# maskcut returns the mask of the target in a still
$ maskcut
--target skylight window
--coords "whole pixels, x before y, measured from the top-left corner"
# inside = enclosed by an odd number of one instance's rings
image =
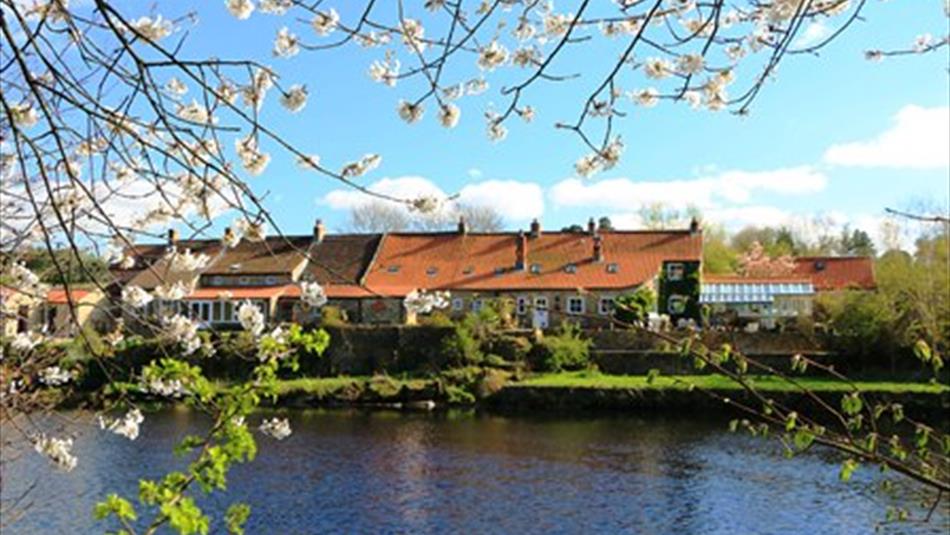
[[[606,267],[606,272],[609,273],[615,273],[619,272],[619,265],[616,263],[608,263]]]
[[[400,267],[399,265],[392,265],[388,266],[387,271],[390,273],[396,273],[399,271]]]
[[[429,276],[433,276],[437,274],[438,270],[438,268],[433,266],[428,268],[427,267],[426,274]]]
[[[577,265],[572,263],[565,265],[564,271],[567,273],[572,274],[573,274],[577,272]]]
[[[530,265],[530,272],[534,274],[540,274],[541,272],[541,264],[535,263]]]

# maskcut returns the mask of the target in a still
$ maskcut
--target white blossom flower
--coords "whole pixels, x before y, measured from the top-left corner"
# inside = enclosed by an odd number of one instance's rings
[[[140,428],[140,424],[144,421],[144,417],[139,409],[135,408],[126,413],[122,418],[108,418],[100,415],[98,418],[98,423],[101,429],[110,431],[134,441],[139,434]]]
[[[667,77],[672,73],[673,69],[671,63],[665,59],[661,58],[650,58],[643,65],[644,72],[647,77],[654,79],[662,79]]]
[[[683,95],[683,99],[689,104],[691,108],[696,109],[701,108],[702,104],[702,95],[698,91],[692,90],[688,90]]]
[[[283,440],[292,434],[291,428],[287,419],[279,419],[275,417],[270,419],[266,419],[260,424],[259,429],[262,433],[266,434],[278,440]]]
[[[539,64],[541,59],[541,52],[535,47],[523,47],[515,50],[512,56],[512,63],[517,66],[524,68]]]
[[[269,71],[262,69],[257,69],[254,73],[251,84],[241,88],[241,92],[242,100],[245,105],[260,109],[267,92],[273,85],[273,80]]]
[[[30,128],[36,125],[38,121],[38,114],[32,105],[28,102],[20,102],[22,103],[10,105],[10,110],[14,124],[18,127],[23,128]]]
[[[132,28],[147,39],[156,42],[170,35],[172,31],[172,23],[164,19],[159,14],[154,20],[150,17],[144,16],[131,23]]]
[[[401,31],[403,43],[412,51],[420,53],[424,52],[426,45],[424,41],[424,28],[419,21],[412,19],[403,19],[401,23]]]
[[[165,301],[177,301],[182,299],[191,292],[189,288],[183,281],[175,281],[177,282],[163,284],[156,287],[153,291],[154,297]]]
[[[316,282],[301,282],[300,286],[301,290],[301,299],[303,303],[310,307],[319,308],[326,304],[327,298],[324,288]]]
[[[454,104],[448,103],[440,106],[439,119],[441,125],[446,128],[453,128],[457,125],[460,118],[460,109]]]
[[[183,119],[191,122],[203,124],[215,122],[213,118],[206,107],[200,105],[194,98],[191,103],[187,105],[178,105],[177,112],[178,116]]]
[[[142,288],[136,285],[129,285],[122,288],[121,296],[123,303],[134,308],[142,308],[149,304],[153,299],[152,295]]]
[[[256,337],[262,332],[265,326],[264,314],[257,306],[249,301],[243,301],[238,308],[238,320],[242,327]]]
[[[339,15],[335,9],[331,8],[328,12],[318,12],[311,21],[311,26],[318,35],[325,36],[333,32],[338,26],[340,18]]]
[[[488,84],[486,80],[482,78],[477,78],[468,81],[465,85],[465,89],[467,94],[471,96],[476,96],[481,94],[488,90]]]
[[[531,39],[536,34],[537,28],[524,17],[520,17],[517,25],[511,33],[520,41],[526,41]]]
[[[172,77],[165,85],[164,88],[166,92],[174,96],[182,96],[188,92],[187,86],[180,80],[176,77]]]
[[[521,109],[516,111],[519,115],[524,121],[524,122],[528,123],[532,122],[535,116],[535,111],[533,107],[529,106],[525,106],[525,107]]]
[[[282,105],[292,113],[296,113],[303,109],[307,103],[308,92],[305,86],[297,84],[290,87],[289,91],[282,95],[280,101]]]
[[[261,174],[266,168],[269,163],[270,159],[269,155],[258,150],[256,138],[249,136],[235,141],[236,151],[241,159],[243,167],[250,173],[256,176]]]
[[[225,0],[225,4],[227,8],[233,16],[240,20],[247,20],[255,9],[254,3],[249,0]]]
[[[60,469],[67,472],[71,471],[76,467],[78,460],[76,456],[72,455],[71,451],[73,444],[73,439],[69,438],[61,439],[53,437],[47,437],[44,433],[34,438],[34,449],[39,453],[46,456]]]
[[[179,314],[164,319],[165,329],[166,336],[182,346],[184,355],[190,355],[199,349],[201,345],[201,341],[198,335],[198,323],[185,316]]]
[[[562,14],[548,13],[543,20],[545,34],[549,36],[559,36],[565,34],[568,30],[574,17],[574,14]]]
[[[60,386],[67,383],[74,377],[70,372],[54,365],[47,367],[40,372],[39,377],[40,382],[48,386]]]
[[[636,104],[646,107],[655,107],[659,101],[659,95],[655,88],[647,88],[641,90],[635,91],[631,96]]]
[[[913,49],[915,52],[920,53],[927,51],[934,43],[934,38],[931,34],[927,33],[916,37],[914,42]]]
[[[273,54],[280,57],[289,58],[298,54],[300,50],[299,41],[296,35],[292,34],[287,27],[282,27],[278,32],[277,36],[274,43]]]
[[[38,335],[29,331],[24,331],[16,334],[10,344],[11,349],[21,352],[25,352],[31,350],[42,341],[42,338]]]
[[[498,142],[502,141],[506,138],[508,131],[506,127],[499,121],[495,120],[489,122],[487,134],[490,140],[494,142]]]
[[[180,379],[172,379],[168,380],[159,378],[152,378],[145,385],[148,391],[156,395],[163,397],[177,398],[186,395],[188,392]]]
[[[432,12],[436,12],[440,10],[445,4],[445,0],[426,0],[424,4],[425,9]]]
[[[40,285],[40,278],[21,262],[16,262],[11,265],[7,274],[8,279],[7,284],[19,290],[29,293],[35,293]]]
[[[261,0],[259,6],[260,12],[262,13],[276,15],[282,15],[293,6],[292,0]]]
[[[375,81],[393,87],[395,86],[398,78],[400,67],[400,62],[393,58],[387,58],[386,62],[378,60],[374,61],[370,66],[369,71],[369,76]]]
[[[379,166],[381,162],[381,156],[374,154],[365,154],[359,161],[346,164],[341,171],[342,177],[351,178],[361,176]]]
[[[190,272],[202,269],[208,264],[211,258],[204,254],[195,254],[189,249],[185,249],[181,251],[172,247],[166,255],[168,262],[170,271],[179,273],[184,272]]]
[[[479,55],[477,63],[480,69],[491,72],[497,67],[507,61],[508,55],[508,50],[496,40],[493,41],[479,50]]]
[[[425,214],[432,214],[438,211],[442,205],[442,201],[437,197],[426,195],[422,195],[412,200],[410,204],[410,210]]]
[[[677,67],[680,72],[686,74],[695,74],[702,71],[705,65],[705,61],[702,55],[698,54],[684,54],[677,59]]]
[[[449,305],[451,294],[447,291],[440,291],[428,292],[424,290],[413,290],[404,299],[403,304],[407,312],[418,314],[426,314],[431,312],[435,309],[440,309],[445,308]]]
[[[421,104],[414,104],[404,100],[400,100],[397,108],[399,117],[408,123],[411,124],[415,123],[421,119],[424,114],[424,109]]]

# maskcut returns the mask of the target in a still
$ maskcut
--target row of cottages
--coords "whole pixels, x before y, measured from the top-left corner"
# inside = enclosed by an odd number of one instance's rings
[[[732,275],[704,275],[700,299],[701,303],[709,307],[714,323],[718,322],[735,324],[756,323],[767,329],[772,329],[781,324],[797,318],[812,316],[815,295],[822,292],[838,292],[848,290],[874,290],[876,286],[872,259],[868,257],[798,257],[790,273],[763,278],[751,278]]]
[[[54,336],[69,337],[77,335],[77,326],[87,326],[98,331],[106,331],[111,323],[105,304],[105,293],[97,288],[74,287],[67,290],[60,288],[51,288],[43,298],[0,284],[0,335],[8,338],[29,330],[43,332]]]
[[[259,242],[244,241],[230,249],[218,240],[180,240],[172,230],[167,244],[138,245],[128,252],[137,262],[133,268],[113,272],[121,282],[152,291],[159,285],[180,282],[188,289],[183,300],[153,300],[145,311],[149,317],[172,311],[182,312],[209,325],[224,326],[236,324],[236,303],[248,300],[258,305],[271,322],[307,321],[312,313],[300,305],[300,281],[316,281],[325,288],[329,305],[337,307],[354,323],[401,323],[407,321],[402,299],[415,290],[452,292],[447,314],[457,317],[479,309],[489,298],[510,297],[523,326],[549,327],[571,316],[591,324],[590,316],[607,316],[611,313],[614,298],[648,284],[658,292],[661,311],[675,318],[698,316],[702,237],[698,222],[685,231],[617,231],[598,229],[592,221],[585,232],[543,232],[538,221],[532,222],[529,232],[472,233],[461,220],[456,231],[428,233],[328,234],[318,219],[312,235],[275,237]],[[169,246],[209,256],[210,261],[201,272],[172,273],[165,252]]]

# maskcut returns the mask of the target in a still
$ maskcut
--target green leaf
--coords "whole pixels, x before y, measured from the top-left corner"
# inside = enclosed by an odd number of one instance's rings
[[[796,448],[801,452],[811,446],[816,436],[806,428],[799,428],[793,436],[793,441]]]
[[[843,396],[841,403],[842,410],[849,416],[853,416],[861,412],[863,407],[863,403],[858,393],[854,392]]]
[[[933,356],[933,352],[927,342],[921,339],[916,342],[913,349],[915,356],[919,359],[924,362],[929,362]]]
[[[845,460],[842,464],[841,469],[839,475],[839,479],[844,482],[846,482],[850,480],[854,471],[858,468],[859,464],[855,459],[851,458]]]
[[[660,370],[654,368],[649,370],[647,374],[646,379],[647,384],[651,384],[651,385],[655,382],[656,378],[660,376]]]
[[[98,520],[104,519],[113,513],[118,518],[124,520],[135,520],[137,516],[133,506],[130,502],[113,493],[108,495],[105,500],[96,504],[94,510],[94,517]]]
[[[235,503],[230,506],[225,514],[225,520],[228,532],[234,535],[244,535],[244,525],[249,517],[250,513],[250,508],[247,504],[241,503]]]
[[[786,418],[785,427],[785,431],[790,431],[794,429],[796,425],[797,421],[797,413],[793,411],[788,414]]]

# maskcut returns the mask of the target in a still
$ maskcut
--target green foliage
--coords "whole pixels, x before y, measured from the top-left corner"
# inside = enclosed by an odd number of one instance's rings
[[[556,334],[546,336],[533,348],[531,356],[531,364],[534,369],[542,371],[578,370],[589,366],[589,352],[591,340],[583,338],[579,327],[575,324],[568,322],[563,322]]]
[[[235,503],[229,507],[225,514],[225,521],[228,533],[235,535],[242,535],[245,533],[244,526],[250,514],[250,508],[247,504],[239,503]]]
[[[728,242],[727,235],[723,227],[719,226],[705,226],[703,233],[703,268],[706,273],[715,274],[724,274],[735,273],[739,265],[738,253]]]
[[[105,500],[96,504],[94,511],[94,517],[98,520],[104,519],[111,515],[115,515],[119,519],[125,521],[133,521],[137,519],[137,515],[132,504],[128,501],[113,493],[108,495]]]
[[[54,250],[52,255],[45,247],[38,247],[30,250],[21,257],[28,268],[39,276],[43,282],[54,285],[71,284],[86,284],[91,283],[106,284],[109,280],[108,266],[101,256],[96,254],[92,251],[80,249],[78,258],[72,249],[64,248]]]
[[[652,289],[646,285],[642,285],[633,293],[620,296],[615,299],[614,317],[619,321],[628,324],[634,324],[646,321],[648,314],[656,309],[656,295]]]
[[[859,464],[854,458],[850,458],[845,460],[842,464],[839,474],[839,479],[844,482],[846,482],[850,480],[855,470],[858,468]]]
[[[344,311],[338,307],[330,305],[324,305],[320,310],[319,325],[327,327],[337,327],[344,326],[348,323]]]
[[[452,334],[443,340],[441,350],[450,366],[462,366],[480,363],[483,357],[480,347],[480,342],[476,338],[469,321],[464,321],[454,326]]]
[[[432,327],[441,327],[445,328],[454,326],[454,322],[451,317],[440,311],[436,311],[428,315],[424,315],[419,318],[419,324],[423,326]]]

